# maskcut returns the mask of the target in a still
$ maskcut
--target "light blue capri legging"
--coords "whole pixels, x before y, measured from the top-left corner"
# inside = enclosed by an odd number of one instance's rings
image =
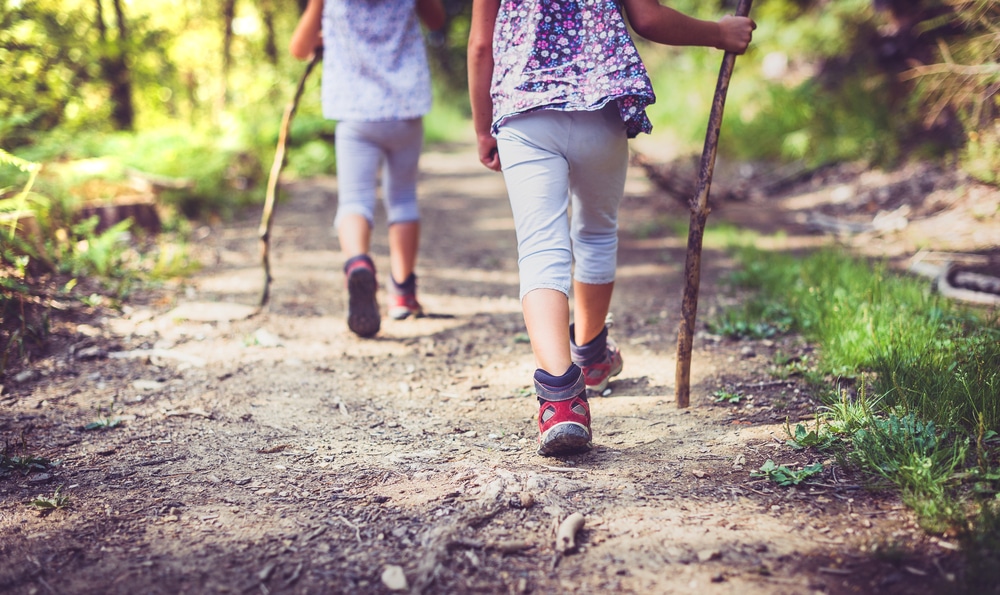
[[[416,189],[419,159],[423,142],[423,127],[421,118],[414,119],[368,122],[341,121],[337,123],[335,140],[338,183],[338,209],[334,224],[338,225],[343,216],[351,214],[363,215],[372,226],[376,202],[379,167],[383,168],[383,195],[389,225],[419,220]]]
[[[606,284],[615,280],[618,239],[618,210],[623,195],[628,162],[626,130],[615,105],[611,104],[594,112],[541,110],[515,116],[500,125],[497,135],[498,151],[513,213],[518,247],[520,286],[520,299],[534,289],[554,289],[569,295],[572,277],[585,284]]]

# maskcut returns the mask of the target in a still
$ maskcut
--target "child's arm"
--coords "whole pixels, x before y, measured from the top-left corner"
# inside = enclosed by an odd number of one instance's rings
[[[658,0],[622,0],[629,21],[636,33],[649,40],[666,45],[689,46],[708,46],[739,54],[745,52],[756,25],[751,19],[745,17],[725,16],[717,22],[702,20],[687,16],[671,8],[659,4]]]
[[[317,48],[322,46],[321,25],[321,19],[323,7],[323,0],[310,0],[299,21],[290,41],[289,50],[294,57],[301,60],[309,58]]]
[[[480,161],[488,168],[495,171],[500,171],[500,162],[498,157],[496,139],[491,135],[492,114],[493,108],[490,90],[494,66],[492,40],[500,0],[473,0],[472,20],[468,45],[468,75],[471,105]]]
[[[437,31],[443,28],[446,23],[446,13],[443,4],[441,0],[417,0],[416,9],[418,16],[426,27],[432,31]]]

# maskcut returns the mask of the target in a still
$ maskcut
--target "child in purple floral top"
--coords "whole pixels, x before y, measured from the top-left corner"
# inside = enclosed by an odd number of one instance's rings
[[[627,169],[627,139],[652,129],[644,108],[655,101],[652,85],[625,24],[625,16],[638,34],[660,44],[708,46],[743,54],[756,25],[748,18],[726,16],[716,22],[690,18],[653,0],[474,0],[468,52],[470,94],[480,161],[490,169],[503,172],[514,217],[518,248],[522,310],[536,362],[534,384],[539,403],[539,454],[550,456],[587,451],[592,440],[588,394],[600,394],[623,367],[622,355],[608,335],[605,323],[613,291],[617,248],[617,217]],[[572,288],[574,324],[570,324],[569,292]]]

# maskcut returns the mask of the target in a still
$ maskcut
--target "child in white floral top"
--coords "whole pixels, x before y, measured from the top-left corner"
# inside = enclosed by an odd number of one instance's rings
[[[379,168],[385,164],[383,189],[389,227],[391,290],[390,318],[399,319],[423,314],[416,297],[415,269],[420,229],[416,195],[418,163],[423,141],[422,116],[430,110],[431,98],[430,76],[420,24],[421,20],[430,30],[443,28],[446,14],[440,0],[310,0],[292,37],[289,50],[296,58],[307,59],[320,47],[324,48],[321,97],[324,117],[337,121],[336,144],[338,179],[338,209],[335,222],[342,251],[347,258],[344,268],[348,284],[348,327],[362,338],[376,335],[382,318],[376,298],[377,287],[374,264],[369,254]]]
[[[626,26],[625,16],[638,34],[660,44],[708,46],[743,54],[756,25],[748,18],[726,16],[717,22],[690,18],[653,0],[473,0],[473,13],[468,52],[470,93],[480,161],[490,169],[503,172],[514,217],[518,247],[522,310],[537,366],[533,379],[539,403],[539,454],[553,456],[590,450],[592,439],[587,393],[600,394],[623,367],[622,355],[606,332],[605,321],[611,301],[616,266],[618,206],[623,195],[627,164],[627,139],[652,129],[644,108],[655,101],[652,86]],[[574,295],[574,325],[570,325],[569,291]]]

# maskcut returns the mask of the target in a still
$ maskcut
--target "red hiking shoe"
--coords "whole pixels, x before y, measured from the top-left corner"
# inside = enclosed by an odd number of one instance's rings
[[[540,406],[538,415],[539,435],[538,454],[544,456],[554,456],[580,453],[589,451],[592,447],[591,417],[586,395],[586,389],[582,373],[574,384],[564,388],[556,388],[550,387],[535,380],[535,387]]]
[[[570,325],[570,332],[571,343],[570,348],[572,360],[582,370],[589,396],[601,396],[606,389],[611,378],[620,374],[623,369],[623,359],[620,351],[616,344],[608,335],[608,326],[604,327],[598,335],[585,345],[579,346],[574,342],[575,325]]]
[[[405,295],[396,294],[391,296],[391,301],[388,311],[389,318],[396,320],[403,320],[409,317],[419,318],[424,315],[423,309],[413,294]]]
[[[606,350],[604,358],[588,365],[580,365],[588,392],[595,397],[602,394],[608,386],[610,379],[620,374],[623,369],[623,359],[617,345],[608,336]]]

